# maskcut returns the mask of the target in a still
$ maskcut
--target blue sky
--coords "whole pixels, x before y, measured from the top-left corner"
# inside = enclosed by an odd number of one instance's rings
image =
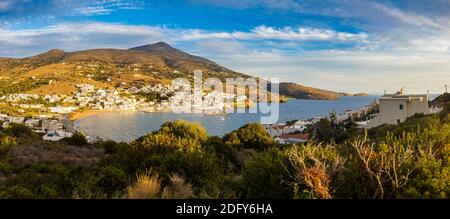
[[[401,0],[376,1],[340,0],[168,0],[164,1],[116,0],[0,0],[0,56],[15,57],[26,57],[55,48],[71,51],[95,48],[125,48],[163,41],[187,52],[205,57],[234,70],[257,76],[278,78],[282,81],[294,81],[305,85],[340,91],[382,93],[384,89],[392,93],[404,85],[407,92],[422,93],[428,90],[441,92],[444,85],[450,83],[450,0],[421,0],[417,1]]]

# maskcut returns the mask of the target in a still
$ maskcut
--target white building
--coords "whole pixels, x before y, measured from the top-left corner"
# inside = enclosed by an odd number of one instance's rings
[[[12,123],[23,124],[25,120],[25,118],[23,117],[11,117],[10,119],[10,123]]]
[[[401,91],[394,94],[386,94],[382,96],[379,100],[379,113],[370,115],[371,118],[365,122],[359,123],[363,128],[370,128],[378,126],[385,124],[398,124],[404,122],[407,118],[412,116],[415,114],[430,114],[431,111],[428,105],[428,95],[421,94],[417,95],[406,95]]]
[[[299,133],[295,134],[285,134],[281,136],[274,139],[276,141],[281,144],[288,144],[303,143],[308,141],[309,139],[309,134],[304,134]]]
[[[60,122],[56,120],[43,120],[42,123],[42,128],[41,126],[42,131],[46,131],[44,132],[51,131],[60,131],[64,129],[64,125]]]
[[[40,120],[38,119],[29,118],[31,119],[27,119],[25,122],[25,125],[31,128],[34,128],[39,127],[40,123]]]
[[[284,125],[270,125],[265,127],[267,132],[271,138],[279,137],[279,136],[283,135],[283,129]]]
[[[76,110],[78,108],[76,107],[63,107],[60,106],[56,107],[49,107],[49,109],[51,113],[66,114],[70,113]]]

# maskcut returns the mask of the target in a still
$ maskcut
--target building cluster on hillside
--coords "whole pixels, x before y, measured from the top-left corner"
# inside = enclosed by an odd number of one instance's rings
[[[90,109],[101,110],[121,110],[125,111],[130,110],[136,110],[146,101],[142,100],[137,100],[134,96],[126,97],[119,94],[119,91],[115,90],[97,89],[93,86],[88,84],[80,84],[76,86],[80,89],[75,94],[73,98],[75,103],[77,103],[79,107],[85,107]]]
[[[125,90],[127,93],[134,94],[145,94],[156,93],[160,95],[160,97],[167,98],[169,98],[173,92],[173,90],[171,87],[171,86],[159,84],[154,85],[156,86],[146,86],[139,88],[133,86]]]
[[[0,100],[7,102],[15,102],[26,101],[30,99],[38,99],[39,97],[39,95],[35,94],[8,94],[10,95],[5,95],[1,97],[0,96]]]
[[[72,132],[68,132],[64,124],[60,119],[53,116],[44,115],[28,118],[21,116],[9,116],[4,114],[0,114],[0,122],[2,122],[2,128],[9,128],[12,123],[17,124],[23,124],[31,129],[35,132],[44,134],[43,137],[44,140],[56,141],[60,140],[65,137],[70,137],[74,134]]]
[[[366,105],[360,109],[356,110],[347,110],[337,115],[335,111],[331,112],[329,117],[314,117],[307,120],[298,120],[294,122],[283,123],[273,124],[264,125],[266,130],[270,137],[280,144],[301,143],[309,141],[310,136],[307,131],[309,127],[319,122],[320,120],[325,118],[330,120],[334,125],[338,126],[343,124],[347,121],[362,120],[372,111],[374,110],[377,105],[375,101],[374,103]]]
[[[293,123],[289,124],[285,123],[272,124],[264,125],[265,128],[270,137],[274,139],[277,142],[281,144],[296,143],[300,143],[305,142],[309,140],[309,133],[304,133],[308,128],[309,126],[319,121],[323,117],[317,117],[307,120],[298,120]]]
[[[365,120],[366,117],[371,114],[371,112],[375,111],[378,105],[377,101],[372,102],[374,103],[367,104],[363,107],[359,109],[349,109],[339,114],[336,114],[336,112],[331,112],[330,115],[331,120],[337,125],[341,124],[346,121],[351,120],[356,121],[361,120]]]
[[[63,124],[60,116],[55,116],[55,114],[66,115],[75,111],[80,108],[101,110],[136,111],[134,110],[149,111],[160,110],[170,105],[166,100],[158,103],[155,101],[148,101],[144,98],[138,98],[128,91],[122,90],[116,90],[96,89],[93,85],[87,84],[79,84],[75,86],[79,89],[72,95],[48,95],[26,94],[10,94],[0,97],[0,101],[7,103],[11,106],[15,106],[19,108],[18,113],[26,112],[22,109],[37,109],[40,115],[31,118],[27,118],[22,116],[12,116],[4,114],[0,114],[0,118],[3,128],[9,127],[11,123],[23,124],[31,128],[33,131],[44,134],[43,139],[56,141],[66,137],[72,136],[72,133],[67,131]],[[139,92],[147,93],[148,92],[156,92],[162,96],[169,95],[171,91],[169,87],[158,84],[153,87],[147,86],[140,89],[131,87],[131,90],[135,89]],[[54,114],[48,116],[43,114]],[[120,92],[124,92],[122,96]]]
[[[189,91],[185,92],[178,92],[169,99],[171,103],[181,107],[184,106],[188,106],[187,110],[194,112],[201,112],[205,114],[209,114],[226,113],[225,109],[234,109],[237,107],[245,107],[248,99],[247,95],[238,95],[230,93],[215,91],[208,92],[204,91],[201,92],[201,100],[196,99],[196,95]]]

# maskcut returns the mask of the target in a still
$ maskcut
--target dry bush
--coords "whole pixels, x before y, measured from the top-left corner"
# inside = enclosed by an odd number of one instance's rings
[[[294,186],[301,185],[305,186],[309,189],[306,190],[313,198],[328,199],[332,198],[332,190],[331,185],[332,177],[334,176],[343,168],[345,161],[337,152],[336,148],[331,145],[326,145],[311,143],[306,144],[308,145],[300,146],[293,146],[289,152],[289,160],[295,171],[294,182]],[[294,189],[298,191],[298,188]]]
[[[413,146],[409,141],[405,144],[394,138],[389,132],[386,138],[388,139],[388,144],[384,143],[375,144],[368,141],[367,134],[361,139],[354,140],[351,144],[356,151],[360,164],[368,177],[375,181],[377,187],[375,191],[372,195],[372,198],[385,198],[386,189],[392,194],[407,184],[410,175],[414,170],[411,164],[415,159],[415,150]]]
[[[131,199],[184,199],[191,198],[193,195],[192,186],[188,183],[186,183],[184,178],[176,174],[170,176],[170,184],[166,186],[162,186],[162,181],[159,175],[150,170],[143,174],[138,175],[135,183],[127,187],[128,194],[127,198]]]
[[[161,183],[158,174],[153,173],[152,171],[148,171],[147,173],[141,174],[137,176],[137,178],[136,182],[132,185],[127,187],[128,198],[131,199],[156,199],[160,197]]]
[[[162,198],[167,199],[184,199],[191,198],[193,195],[192,186],[188,183],[186,183],[184,178],[176,174],[175,174],[170,177],[170,181],[171,185],[167,186],[163,189]]]

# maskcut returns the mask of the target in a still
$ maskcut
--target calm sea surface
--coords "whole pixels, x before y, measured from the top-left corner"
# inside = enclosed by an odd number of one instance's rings
[[[152,113],[130,112],[107,112],[89,116],[76,121],[75,128],[82,131],[88,135],[118,141],[129,142],[152,131],[158,130],[164,122],[176,120],[185,120],[193,122],[199,122],[203,125],[210,135],[215,135],[222,136],[250,122],[260,122],[260,117],[265,115],[248,113],[240,114],[236,113],[220,115],[206,116],[202,114],[178,114],[170,112],[156,112]],[[339,113],[349,109],[358,109],[374,101],[379,96],[368,96],[366,97],[345,97],[338,100],[332,100],[328,101],[322,100],[290,100],[288,103],[280,104],[280,109],[279,122],[283,122],[296,119],[306,119],[318,116],[328,116],[331,111],[335,110]]]

